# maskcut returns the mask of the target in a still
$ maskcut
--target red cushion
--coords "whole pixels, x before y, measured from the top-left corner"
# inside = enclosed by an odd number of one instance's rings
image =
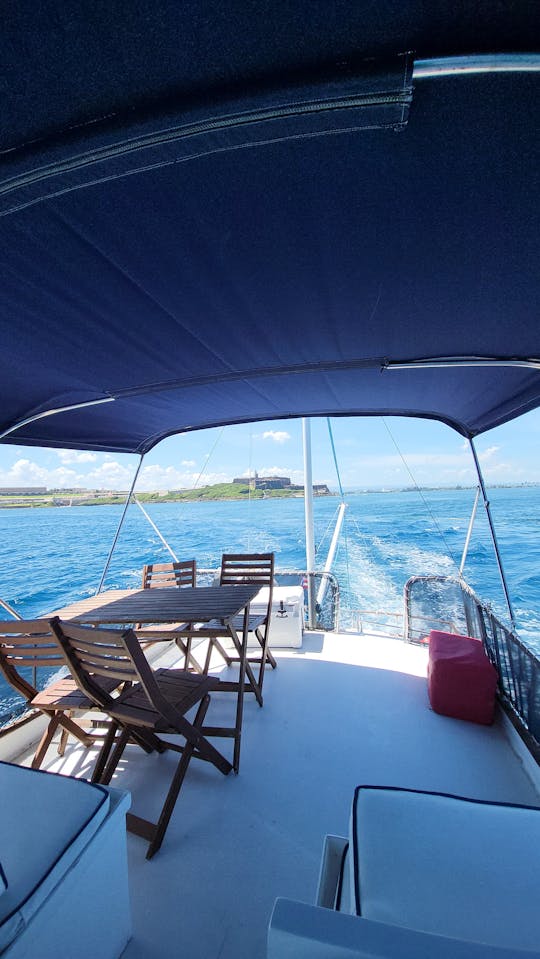
[[[493,723],[497,680],[497,672],[489,660],[480,641],[474,638],[433,630],[430,634],[428,673],[428,690],[431,706],[438,713],[487,725]]]

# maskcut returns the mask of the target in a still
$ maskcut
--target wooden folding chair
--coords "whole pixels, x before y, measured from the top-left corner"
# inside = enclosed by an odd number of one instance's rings
[[[74,735],[85,747],[89,747],[104,736],[88,732],[72,719],[72,714],[85,713],[94,709],[94,702],[83,694],[71,676],[53,682],[40,692],[36,688],[34,674],[35,668],[47,668],[57,671],[66,667],[66,661],[60,650],[47,620],[16,620],[0,622],[0,670],[7,681],[28,704],[38,709],[50,719],[33,757],[32,768],[40,768],[53,737],[59,726],[62,731],[58,748],[59,756],[64,754],[68,735]],[[116,682],[110,686],[110,691],[116,686]]]
[[[170,749],[180,753],[180,758],[157,823],[152,823],[136,815],[127,814],[127,828],[149,842],[146,858],[150,859],[160,847],[190,762],[193,757],[212,763],[226,776],[233,768],[200,731],[210,702],[208,691],[213,684],[210,678],[184,670],[162,669],[153,672],[140,647],[133,630],[96,629],[62,622],[56,617],[50,623],[69,663],[80,689],[120,727],[120,734],[116,742],[113,729],[104,745],[94,770],[93,781],[105,784],[109,783],[127,744],[132,741],[147,751],[155,749],[160,753]],[[102,683],[111,679],[128,684],[116,699],[110,696]],[[162,740],[158,734],[180,734],[185,741],[182,745]],[[187,720],[185,714],[198,703],[198,708],[193,723]]]
[[[142,588],[196,587],[196,559],[192,560],[148,564],[143,567],[142,580]],[[184,624],[170,624],[158,626],[137,624],[135,628],[136,637],[146,646],[155,642],[169,639],[174,640],[178,648],[184,656],[186,668],[189,666],[197,672],[202,672],[200,665],[191,652],[192,636],[185,637],[175,635],[175,631],[184,626]]]
[[[246,691],[254,692],[261,707],[263,704],[262,691],[265,667],[268,663],[275,670],[277,663],[268,646],[271,618],[274,575],[274,553],[259,554],[223,554],[220,573],[220,585],[236,585],[253,583],[268,589],[267,607],[265,613],[254,613],[249,615],[248,634],[255,635],[261,651],[247,655],[247,662],[259,667],[256,682],[246,685]],[[239,661],[239,656],[224,647],[222,640],[229,637],[227,631],[222,628],[218,622],[210,622],[200,627],[200,635],[208,635],[209,640],[203,671],[208,674],[213,649],[217,650],[228,666]],[[232,624],[236,630],[241,630],[243,625],[243,616],[234,617]],[[237,684],[220,680],[220,688],[236,690]]]
[[[163,563],[156,563],[148,564],[143,567],[142,580],[142,588],[158,588],[190,586],[192,587],[196,585],[196,559],[186,561],[179,561]]]

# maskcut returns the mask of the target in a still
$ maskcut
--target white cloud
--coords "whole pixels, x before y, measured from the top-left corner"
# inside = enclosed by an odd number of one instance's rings
[[[285,431],[278,431],[270,430],[263,433],[262,436],[263,439],[269,439],[277,443],[282,444],[286,442],[291,439],[291,435]]]
[[[192,460],[182,460],[180,465],[187,467],[193,467],[196,465],[196,461]]]
[[[13,487],[41,486],[49,488],[63,488],[77,486],[82,478],[76,472],[63,466],[53,470],[49,470],[26,458],[22,458],[16,461],[10,469],[0,471],[0,486]]]
[[[142,468],[137,484],[137,490],[146,492],[153,491],[162,491],[174,489],[192,489],[196,485],[201,486],[212,485],[231,481],[231,474],[219,473],[205,473],[199,478],[199,471],[179,470],[172,466],[163,466],[159,464],[153,464]]]
[[[133,480],[134,470],[133,463],[124,463],[113,458],[111,454],[106,454],[101,463],[96,463],[90,471],[82,472],[70,467],[62,457],[62,465],[52,469],[40,465],[29,458],[21,457],[8,469],[0,470],[0,486],[15,487],[41,486],[51,489],[80,488],[125,491],[129,489]],[[199,472],[188,468],[196,462],[187,460],[187,469],[181,469],[157,464],[144,466],[138,478],[136,489],[140,491],[164,491],[172,489],[192,489],[196,484],[200,486],[229,482],[233,479],[229,473],[205,473],[199,478]],[[73,465],[82,462],[78,458]],[[85,457],[83,465],[89,461]],[[94,456],[92,462],[99,458]]]
[[[484,461],[492,459],[499,450],[500,448],[497,446],[492,446],[478,454],[480,460]]]
[[[64,464],[78,463],[78,464],[94,462],[97,460],[97,454],[85,451],[65,450],[54,450]]]
[[[289,477],[294,484],[303,484],[303,470],[298,469],[294,470],[283,466],[263,466],[257,472],[260,477],[270,477],[274,476]]]
[[[15,462],[9,471],[1,473],[2,485],[44,485],[47,474],[47,470],[39,466],[35,463],[25,458]]]

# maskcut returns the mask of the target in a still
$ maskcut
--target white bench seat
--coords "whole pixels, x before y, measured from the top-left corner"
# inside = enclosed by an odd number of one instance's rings
[[[34,955],[44,959],[58,955],[77,955],[78,959],[95,956],[117,959],[130,936],[130,916],[126,859],[125,814],[130,804],[128,794],[69,777],[0,762],[0,860],[7,887],[0,896],[0,953],[10,959]]]
[[[499,946],[536,950],[540,945],[540,872],[538,865],[540,854],[540,809],[472,800],[440,794],[389,788],[357,787],[352,805],[348,864],[350,885],[349,912],[369,919],[439,935]]]
[[[278,898],[270,923],[267,959],[418,959],[540,959],[540,808],[479,801],[449,795],[388,787],[361,786],[355,790],[348,837],[326,836],[323,850],[316,907]]]

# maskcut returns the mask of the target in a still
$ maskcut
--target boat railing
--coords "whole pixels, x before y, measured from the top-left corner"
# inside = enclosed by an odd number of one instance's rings
[[[392,611],[375,609],[351,608],[348,612],[350,621],[346,629],[362,634],[366,632],[374,632],[395,638],[403,639],[405,631],[404,620],[404,615],[402,611]],[[415,623],[414,631],[419,637],[417,642],[422,643],[429,629],[435,628],[447,631],[455,631],[454,621],[450,619],[436,619],[419,615],[412,616]]]
[[[275,569],[275,586],[302,586],[304,595],[304,629],[308,629],[308,582],[312,579],[312,595],[322,598],[315,603],[315,617],[314,630],[323,630],[327,632],[337,631],[339,627],[340,595],[339,582],[331,572],[321,571],[307,574],[305,570],[293,569]],[[219,582],[219,569],[197,567],[197,584],[201,586]]]
[[[495,615],[490,605],[482,601],[465,581],[448,577],[432,575],[411,577],[406,584],[404,594],[405,618],[405,638],[410,642],[422,642],[418,630],[413,624],[416,617],[415,606],[420,606],[422,616],[426,615],[425,608],[432,601],[435,617],[446,600],[454,622],[453,631],[481,639],[488,656],[497,670],[499,679],[499,697],[508,714],[536,759],[540,762],[540,659],[534,651],[524,644],[513,629],[503,624]],[[435,624],[429,628],[438,628]]]
[[[347,630],[361,634],[366,632],[371,633],[380,633],[383,635],[399,638],[403,637],[403,614],[400,612],[390,612],[386,610],[357,608],[353,607],[347,610],[348,616]]]

